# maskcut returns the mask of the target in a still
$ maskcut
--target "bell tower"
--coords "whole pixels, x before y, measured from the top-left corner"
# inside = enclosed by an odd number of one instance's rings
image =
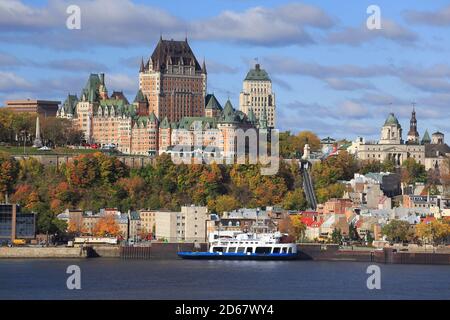
[[[415,109],[415,105],[413,102],[413,109],[410,121],[410,127],[407,138],[408,144],[418,144],[419,142],[419,134],[417,130],[417,122]]]

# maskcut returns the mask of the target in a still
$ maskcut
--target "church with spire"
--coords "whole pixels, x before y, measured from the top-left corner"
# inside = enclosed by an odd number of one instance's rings
[[[397,118],[393,112],[389,114],[381,129],[381,134],[378,142],[365,142],[364,138],[359,138],[349,147],[348,151],[356,156],[358,159],[368,161],[392,161],[395,165],[400,166],[406,160],[410,158],[425,166],[426,170],[438,168],[442,166],[444,161],[450,157],[450,148],[445,142],[443,133],[436,132],[430,137],[427,129],[421,140],[418,128],[415,106],[413,106],[410,121],[409,129],[406,142],[402,137],[402,128]]]
[[[201,148],[212,147],[221,154],[233,155],[235,151],[235,132],[239,129],[267,129],[270,125],[270,115],[268,118],[264,105],[260,109],[265,111],[258,117],[251,108],[247,113],[235,109],[228,98],[223,108],[214,94],[207,94],[207,74],[205,60],[200,66],[186,39],[182,41],[165,40],[161,37],[149,60],[141,59],[139,71],[139,88],[131,104],[121,91],[114,91],[109,95],[104,73],[90,75],[79,96],[69,93],[66,99],[57,112],[58,117],[70,119],[75,127],[83,132],[86,143],[104,146],[114,145],[121,152],[125,154],[156,155],[164,152],[171,153],[175,145],[198,145],[198,141],[193,141],[199,133],[204,137],[200,144]]]

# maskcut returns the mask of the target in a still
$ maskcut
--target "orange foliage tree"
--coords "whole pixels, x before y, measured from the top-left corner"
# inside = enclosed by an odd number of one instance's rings
[[[105,216],[100,218],[93,228],[93,234],[97,236],[118,236],[120,233],[120,229],[118,224],[112,215],[107,215]]]

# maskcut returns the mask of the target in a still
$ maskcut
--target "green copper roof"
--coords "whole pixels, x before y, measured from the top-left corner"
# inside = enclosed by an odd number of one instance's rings
[[[70,114],[74,115],[76,112],[76,104],[78,103],[78,99],[76,95],[74,95],[68,94],[67,98],[66,99],[61,107],[64,110],[65,114]]]
[[[222,107],[214,95],[215,94],[210,94],[212,95],[208,95],[207,99],[207,103],[205,108],[207,109],[222,110]]]
[[[101,82],[100,78],[98,74],[90,74],[90,75],[86,84],[80,95],[80,99],[83,100],[91,102],[98,102],[99,98],[99,88],[101,84]]]
[[[147,127],[148,123],[156,123],[159,121],[153,112],[148,116],[137,116],[134,121],[139,126]]]
[[[105,99],[100,101],[100,105],[106,105],[110,106],[111,105],[118,106],[122,106],[126,105],[124,100],[116,99]]]
[[[165,129],[166,129],[170,128],[170,124],[167,117],[164,117],[164,118],[161,123],[160,126],[160,128]]]
[[[222,122],[229,123],[233,123],[237,121],[235,111],[229,99],[228,99],[223,109],[222,113],[220,117],[220,121]]]
[[[247,74],[246,78],[243,80],[260,81],[271,81],[267,73],[264,69],[261,69],[259,64],[256,64],[254,69],[250,69],[250,70]]]
[[[254,124],[258,121],[257,120],[252,108],[251,107],[248,113],[248,119],[250,123]]]
[[[109,116],[114,113],[115,116],[121,116],[123,115],[132,117],[136,117],[136,107],[133,105],[126,105],[122,100],[110,99],[102,100],[98,106],[94,105],[94,113],[97,115]]]
[[[266,107],[264,106],[263,112],[260,119],[259,120],[259,128],[262,129],[267,129],[268,125],[267,116]]]
[[[397,118],[395,117],[394,113],[390,113],[387,119],[386,120],[384,125],[386,126],[387,125],[394,125],[399,126],[399,122]]]
[[[423,144],[427,144],[431,143],[431,140],[428,130],[426,130],[422,139],[421,143]]]
[[[217,127],[216,123],[216,119],[211,117],[183,117],[179,122],[178,127],[179,129],[192,130],[208,129]]]
[[[143,103],[147,102],[147,100],[143,93],[142,93],[141,89],[139,89],[133,102],[136,103]]]

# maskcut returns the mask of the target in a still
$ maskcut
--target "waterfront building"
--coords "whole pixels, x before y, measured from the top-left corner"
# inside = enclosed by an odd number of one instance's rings
[[[240,111],[244,112],[248,117],[251,111],[252,111],[257,119],[267,118],[267,126],[274,129],[276,120],[276,110],[275,95],[272,89],[272,82],[267,72],[261,68],[260,64],[255,64],[255,67],[249,70],[243,82],[243,89],[240,94],[239,103]]]
[[[222,216],[216,224],[216,229],[220,229],[222,231],[237,231],[246,232],[265,233],[269,233],[277,231],[277,227],[274,222],[272,218],[269,216],[269,212],[265,210],[261,210],[258,208],[242,208],[227,212],[223,212]]]
[[[129,239],[133,239],[135,241],[139,240],[142,228],[140,213],[136,211],[128,211],[128,237]]]
[[[393,161],[395,165],[399,166],[407,159],[412,158],[417,162],[424,165],[426,170],[439,168],[443,165],[444,161],[450,157],[450,147],[445,143],[444,136],[440,131],[433,134],[431,140],[427,130],[420,142],[419,141],[420,137],[417,128],[417,122],[415,109],[413,109],[410,122],[410,127],[406,143],[402,137],[402,128],[398,120],[394,114],[390,113],[381,129],[381,133],[380,140],[376,142],[367,142],[362,138],[358,138],[347,150],[361,160],[382,162],[386,160]]]
[[[161,37],[151,56],[146,62],[142,61],[139,72],[139,88],[148,102],[148,114],[154,113],[158,119],[164,119],[166,116],[170,122],[176,122],[185,117],[200,117],[204,116],[207,85],[207,74],[205,61],[201,67],[188,43],[187,38],[183,41],[165,40]]]
[[[139,212],[132,211],[128,211],[128,213],[122,213],[116,208],[101,208],[97,214],[91,211],[87,211],[67,209],[63,212],[57,215],[57,218],[66,222],[68,226],[69,231],[85,235],[94,235],[94,230],[100,219],[106,216],[113,216],[116,223],[119,229],[119,233],[123,239],[127,239],[131,238],[135,240],[139,237],[141,230],[141,221]]]
[[[204,242],[206,233],[207,223],[210,219],[207,207],[201,206],[182,206],[180,212],[170,211],[154,211],[155,231],[156,239],[163,239],[169,242]]]
[[[56,116],[59,106],[61,102],[59,101],[55,101],[32,99],[25,99],[21,100],[6,100],[6,108],[14,112],[21,113],[30,113],[43,116],[44,117],[52,117]]]
[[[146,231],[144,232],[151,233],[154,237],[156,223],[155,222],[155,210],[150,210],[142,209],[138,211],[141,219],[141,230]]]
[[[12,204],[4,203],[0,205],[0,241],[6,241],[8,240],[12,242],[16,239],[30,240],[35,238],[36,228],[36,213],[29,213],[21,212],[21,207],[17,204]]]

